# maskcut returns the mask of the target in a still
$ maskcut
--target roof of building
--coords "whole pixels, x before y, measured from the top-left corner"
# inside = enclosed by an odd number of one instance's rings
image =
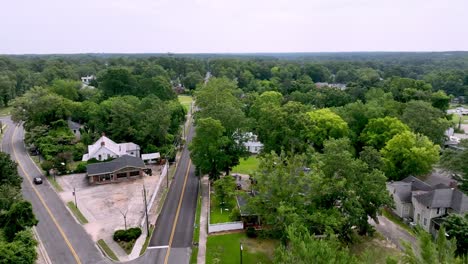
[[[451,208],[458,213],[464,213],[468,211],[468,197],[460,191],[452,188],[446,188],[442,189],[438,189],[420,194],[414,196],[417,201],[422,204],[430,208]]]
[[[145,165],[142,159],[128,155],[124,155],[116,159],[108,162],[95,163],[87,165],[87,176],[97,175],[114,172],[127,167],[131,167],[144,169]]]
[[[97,152],[102,148],[106,148],[109,152],[111,152],[116,156],[120,156],[125,155],[129,152],[135,151],[139,151],[140,150],[140,146],[136,144],[131,142],[127,143],[119,143],[121,144],[116,143],[104,135],[103,135],[92,145],[88,145],[88,153],[84,155],[83,156],[83,160],[85,161],[89,159],[90,157],[94,157]]]
[[[393,182],[389,184],[394,187],[395,193],[399,198],[402,202],[411,203],[412,193],[412,192],[417,191],[429,191],[433,190],[433,187],[417,178],[412,176],[407,177],[401,181]]]
[[[461,214],[467,212],[468,210],[468,196],[463,193],[459,190],[455,190],[453,191],[452,200],[452,209]]]
[[[142,160],[150,160],[159,159],[160,157],[160,153],[158,152],[154,153],[142,154],[141,156]]]
[[[82,126],[82,125],[76,122],[69,120],[67,120],[68,127],[72,130],[79,130]]]

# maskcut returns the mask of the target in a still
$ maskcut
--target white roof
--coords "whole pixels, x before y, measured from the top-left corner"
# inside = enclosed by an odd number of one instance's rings
[[[158,159],[160,158],[160,154],[158,151],[157,153],[153,153],[143,154],[141,156],[142,160],[149,160]]]
[[[103,143],[106,148],[117,155],[121,152],[119,149],[119,144],[116,143],[110,139],[105,136],[101,136],[93,145],[89,145],[88,148],[88,153],[89,157],[92,157],[101,147]]]

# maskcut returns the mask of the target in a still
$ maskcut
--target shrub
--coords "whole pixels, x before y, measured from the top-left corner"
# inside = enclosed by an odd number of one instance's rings
[[[49,175],[49,170],[53,168],[54,165],[53,162],[46,160],[41,163],[41,167],[45,172],[46,170],[46,174]]]
[[[246,233],[247,237],[252,238],[253,238],[257,237],[257,233],[254,227],[250,226],[248,228],[247,226]]]
[[[84,161],[80,162],[79,162],[75,170],[75,173],[85,173],[86,171],[87,162],[82,162]]]
[[[241,217],[240,212],[240,211],[236,206],[231,212],[230,217],[231,221],[239,221]]]
[[[140,236],[142,232],[140,228],[136,227],[137,228],[132,228],[125,230],[116,230],[113,236],[114,241],[122,241],[129,242],[133,240],[135,240]]]

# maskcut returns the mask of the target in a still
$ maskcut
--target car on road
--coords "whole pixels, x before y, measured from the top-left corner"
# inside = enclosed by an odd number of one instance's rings
[[[38,185],[43,183],[42,178],[40,177],[35,177],[33,180],[34,184]]]

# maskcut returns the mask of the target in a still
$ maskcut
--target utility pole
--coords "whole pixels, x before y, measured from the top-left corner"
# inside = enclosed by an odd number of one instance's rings
[[[146,222],[147,230],[147,236],[151,235],[150,234],[149,226],[148,213],[147,202],[146,193],[146,189],[144,185],[143,186],[144,201],[145,207]]]
[[[75,201],[75,207],[78,208],[77,203],[77,197],[75,187],[73,187],[73,194]]]

